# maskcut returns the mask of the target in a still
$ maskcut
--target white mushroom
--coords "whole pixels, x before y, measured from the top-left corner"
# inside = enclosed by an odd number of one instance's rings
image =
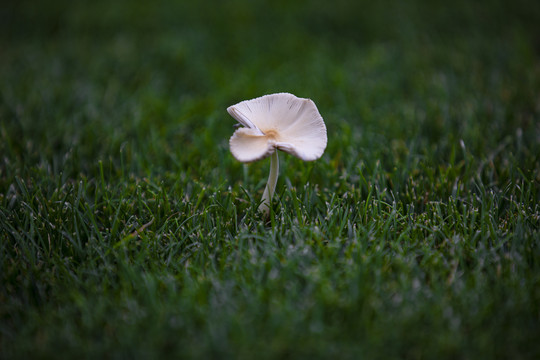
[[[228,113],[244,126],[236,130],[229,141],[231,152],[236,159],[246,163],[256,161],[272,155],[270,173],[259,210],[268,216],[270,203],[276,186],[279,168],[279,161],[276,149],[279,149],[306,161],[312,161],[321,157],[327,145],[327,136],[325,124],[317,108],[312,100],[300,98],[288,93],[278,93],[240,102],[227,108]]]

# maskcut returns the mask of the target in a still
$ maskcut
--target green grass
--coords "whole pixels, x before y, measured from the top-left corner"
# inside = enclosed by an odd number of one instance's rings
[[[372,359],[536,359],[540,353],[540,5],[532,1],[456,1],[384,1],[379,3],[339,1],[232,1],[195,5],[187,2],[100,1],[57,1],[42,3],[28,1],[12,2],[0,8],[0,358],[177,358],[292,359],[311,358]],[[256,212],[269,171],[269,160],[243,166],[227,150],[234,122],[224,109],[235,102],[283,90],[315,101],[328,127],[328,146],[322,159],[308,164],[281,152],[281,169],[269,223]]]

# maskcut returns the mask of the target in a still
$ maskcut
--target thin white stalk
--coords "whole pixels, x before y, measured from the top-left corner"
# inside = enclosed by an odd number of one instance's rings
[[[262,201],[259,207],[259,211],[263,212],[264,216],[268,216],[270,211],[271,202],[276,186],[279,173],[279,161],[277,148],[271,156],[270,174],[263,194]]]

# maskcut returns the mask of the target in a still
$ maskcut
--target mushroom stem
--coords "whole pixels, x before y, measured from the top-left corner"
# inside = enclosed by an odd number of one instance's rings
[[[278,177],[279,173],[279,162],[278,153],[277,149],[272,153],[271,157],[270,174],[263,194],[262,201],[259,207],[259,211],[264,212],[262,213],[267,217],[270,211],[271,200],[273,196],[277,182]]]

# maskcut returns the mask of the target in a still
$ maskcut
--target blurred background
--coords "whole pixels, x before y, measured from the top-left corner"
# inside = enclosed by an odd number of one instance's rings
[[[529,144],[538,141],[538,113],[539,105],[540,3],[536,1],[390,1],[283,1],[241,0],[198,2],[192,1],[20,1],[5,2],[0,11],[0,117],[2,121],[2,150],[30,164],[46,161],[51,169],[62,166],[70,172],[63,159],[67,154],[78,159],[72,175],[92,167],[96,159],[108,159],[118,164],[121,151],[134,172],[152,169],[167,169],[205,160],[204,150],[213,146],[225,151],[234,121],[225,113],[226,107],[239,101],[274,92],[285,91],[314,99],[329,126],[331,158],[343,151],[332,139],[339,141],[339,134],[356,134],[355,143],[364,150],[415,147],[447,157],[461,139],[473,153],[495,148],[506,136],[519,130]]]

